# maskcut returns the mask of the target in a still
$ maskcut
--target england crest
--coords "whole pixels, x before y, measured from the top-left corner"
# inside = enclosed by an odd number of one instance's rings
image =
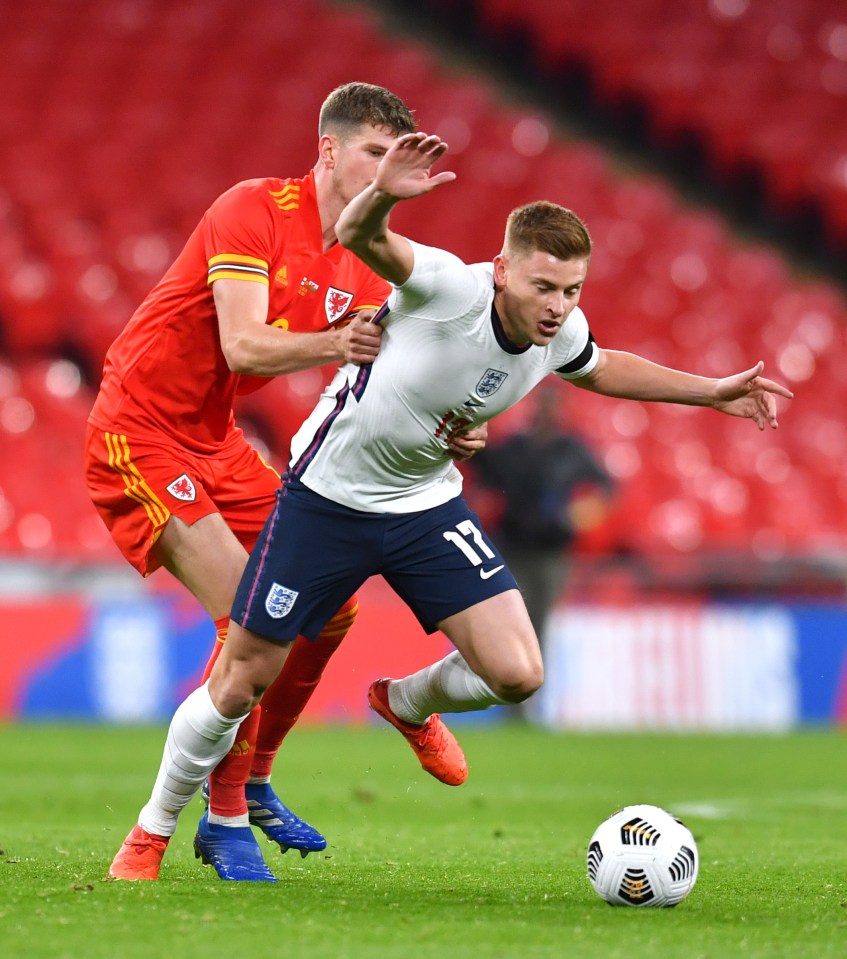
[[[508,373],[489,368],[485,372],[477,385],[476,390],[477,395],[484,397],[488,397],[497,391],[503,383],[507,377]]]
[[[191,479],[184,473],[170,484],[166,488],[168,492],[177,499],[188,502],[194,502],[196,498],[196,489]]]
[[[349,293],[330,286],[325,295],[325,309],[328,321],[331,324],[340,319],[345,313],[353,299],[353,293]]]
[[[271,617],[275,619],[280,619],[288,615],[292,608],[300,592],[288,588],[274,582],[266,597],[265,604],[266,610]]]

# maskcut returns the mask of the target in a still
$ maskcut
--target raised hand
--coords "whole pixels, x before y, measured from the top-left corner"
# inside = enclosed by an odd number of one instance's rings
[[[397,199],[409,199],[429,192],[441,185],[455,180],[456,174],[447,170],[430,176],[431,167],[447,150],[447,144],[437,136],[420,132],[404,135],[396,140],[380,162],[373,185],[380,191]]]
[[[793,398],[793,393],[782,385],[760,375],[764,368],[764,363],[760,360],[756,366],[746,371],[717,380],[715,388],[714,408],[730,415],[751,418],[762,431],[768,424],[774,429],[778,427],[775,396],[781,396],[787,399]]]
[[[447,171],[430,176],[431,166],[446,152],[447,146],[438,136],[416,133],[403,135],[394,142],[380,161],[373,181],[346,205],[336,222],[335,231],[340,243],[352,251],[378,274],[396,286],[403,285],[411,274],[414,261],[412,245],[407,239],[389,229],[389,214],[397,202],[423,195],[455,179],[455,174]]]

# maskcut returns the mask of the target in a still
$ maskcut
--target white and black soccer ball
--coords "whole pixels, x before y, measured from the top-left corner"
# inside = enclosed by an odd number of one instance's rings
[[[590,840],[587,853],[588,877],[595,891],[609,904],[642,907],[675,906],[687,896],[695,884],[699,869],[699,857],[696,843],[690,830],[672,814],[656,806],[643,804],[629,806],[612,815],[599,826]]]

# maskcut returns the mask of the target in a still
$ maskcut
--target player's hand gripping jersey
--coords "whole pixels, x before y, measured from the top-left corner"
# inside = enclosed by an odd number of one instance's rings
[[[207,211],[171,268],[134,314],[107,354],[102,385],[89,421],[97,428],[135,435],[162,434],[195,453],[216,452],[234,433],[232,406],[236,393],[249,391],[264,381],[231,373],[221,349],[212,285],[219,278],[234,278],[263,284],[269,288],[269,308],[266,323],[296,332],[310,332],[328,328],[361,309],[378,307],[389,293],[389,286],[338,243],[325,253],[312,173],[302,179],[263,178],[242,182],[219,197]]]
[[[405,284],[392,292],[382,321],[385,328],[379,356],[371,367],[343,366],[292,441],[291,473],[320,495],[354,509],[374,512],[403,513],[426,509],[444,503],[461,492],[461,474],[447,453],[446,436],[451,430],[487,421],[515,404],[550,372],[566,379],[584,376],[596,365],[599,354],[582,311],[576,307],[550,345],[515,347],[506,337],[494,306],[493,264],[467,265],[450,253],[414,243],[414,270]]]

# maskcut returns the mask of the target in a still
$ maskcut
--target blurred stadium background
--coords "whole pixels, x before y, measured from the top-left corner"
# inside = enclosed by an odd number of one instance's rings
[[[331,87],[355,78],[386,85],[415,107],[421,128],[446,137],[458,184],[397,212],[395,222],[416,237],[477,261],[498,253],[505,215],[516,205],[541,196],[570,206],[586,219],[597,243],[583,304],[599,343],[709,375],[742,369],[759,359],[797,394],[774,434],[704,411],[618,402],[571,391],[570,412],[621,486],[613,513],[578,545],[575,567],[548,635],[548,679],[537,705],[537,720],[555,727],[782,730],[804,723],[842,723],[847,712],[845,561],[847,557],[847,299],[847,11],[842,0],[476,0],[357,3],[299,0],[46,0],[38,4],[0,4],[0,645],[0,720],[45,717],[132,723],[165,719],[197,678],[214,633],[193,600],[162,571],[143,583],[118,554],[88,500],[82,478],[82,436],[107,347],[218,193],[247,176],[304,174],[315,160],[317,108]],[[365,589],[362,616],[309,709],[311,720],[364,720],[367,682],[419,665],[442,649],[442,638],[424,639],[388,590],[374,582]],[[240,406],[241,423],[278,465],[326,376],[312,371],[276,380]],[[522,425],[520,407],[493,427],[494,438]]]

